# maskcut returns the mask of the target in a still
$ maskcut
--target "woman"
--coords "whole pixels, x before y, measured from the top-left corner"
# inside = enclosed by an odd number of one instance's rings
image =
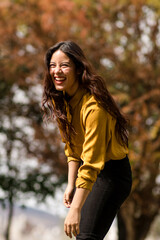
[[[65,151],[68,161],[68,184],[64,194],[64,205],[68,208],[70,208],[64,224],[64,231],[71,239],[73,234],[78,240],[83,239],[87,239],[102,240],[108,231],[117,212],[121,205],[130,193],[131,187],[131,171],[129,161],[127,156],[128,152],[128,142],[127,121],[121,113],[106,87],[101,77],[96,74],[89,63],[80,47],[72,41],[65,41],[58,43],[49,49],[46,54],[45,61],[47,69],[44,81],[44,89],[42,107],[46,114],[47,107],[50,111],[50,116],[56,119],[61,133],[62,139],[65,143]]]

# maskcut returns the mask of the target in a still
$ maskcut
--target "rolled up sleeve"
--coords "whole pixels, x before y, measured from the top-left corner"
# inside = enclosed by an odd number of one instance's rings
[[[67,158],[67,162],[73,161],[80,162],[81,162],[81,161],[80,157],[76,154],[75,155],[75,151],[74,153],[73,151],[69,145],[69,144],[66,143],[65,146],[65,154]]]

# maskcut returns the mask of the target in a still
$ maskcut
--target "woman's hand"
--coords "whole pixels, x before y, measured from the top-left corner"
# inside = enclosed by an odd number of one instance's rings
[[[79,233],[79,227],[81,214],[79,213],[82,212],[78,209],[75,209],[71,207],[67,216],[64,223],[64,230],[67,236],[70,236],[68,237],[72,238],[72,234],[76,237]]]
[[[74,194],[74,186],[72,186],[68,184],[67,188],[66,189],[64,194],[63,201],[64,205],[68,208],[70,208]]]
[[[81,214],[81,210],[83,206],[90,191],[87,189],[80,188],[76,188],[76,189],[72,203],[70,207],[69,213],[68,214],[65,220],[64,225],[64,230],[67,236],[70,236],[68,237],[72,238],[72,233],[75,237],[76,236],[78,235],[80,230],[79,229]],[[66,189],[66,193],[68,190],[69,189]]]

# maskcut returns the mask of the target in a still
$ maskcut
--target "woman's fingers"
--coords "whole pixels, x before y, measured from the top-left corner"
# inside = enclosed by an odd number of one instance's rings
[[[69,225],[65,224],[64,226],[64,230],[67,236],[70,236],[68,237],[72,238],[72,234],[76,237],[79,233],[79,228],[78,224],[76,225]]]
[[[71,202],[70,198],[69,200],[64,196],[63,202],[66,207],[69,208],[70,208]]]
[[[65,193],[64,194],[63,201],[64,205],[68,208],[70,208],[71,203],[73,198],[73,190],[75,189],[69,189],[69,187],[67,187]]]
[[[71,227],[71,231],[75,237],[79,234],[79,227],[77,223],[76,225],[75,225]]]
[[[67,236],[70,236],[68,237],[72,238],[71,227],[71,225],[69,225],[65,224],[64,226],[64,230]]]
[[[76,233],[77,235],[76,236],[80,233],[79,224],[77,224],[76,227]]]
[[[72,238],[72,233],[75,237],[79,234],[79,230],[80,216],[80,212],[79,210],[70,208],[70,209],[64,223],[64,230],[67,236],[70,236],[68,237]]]

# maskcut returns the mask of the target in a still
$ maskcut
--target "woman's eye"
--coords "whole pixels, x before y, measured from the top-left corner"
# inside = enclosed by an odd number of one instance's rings
[[[51,63],[50,68],[54,68],[56,66],[52,64]]]
[[[67,64],[63,64],[62,67],[69,67],[69,65]]]

